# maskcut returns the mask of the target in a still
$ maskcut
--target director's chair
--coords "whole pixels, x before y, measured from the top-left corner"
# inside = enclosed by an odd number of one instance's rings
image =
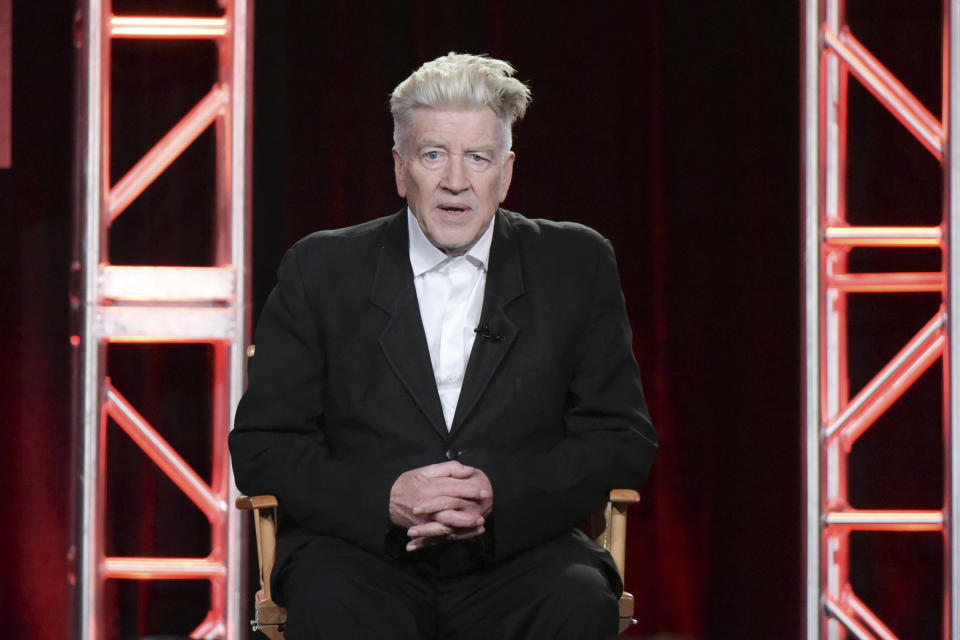
[[[283,627],[286,620],[286,610],[272,601],[270,580],[275,560],[278,501],[273,495],[241,496],[236,500],[236,508],[253,511],[258,556],[260,589],[255,596],[255,616],[251,623],[252,629],[260,631],[271,640],[284,640]],[[594,539],[612,555],[622,579],[625,579],[626,522],[627,507],[640,501],[640,495],[634,490],[618,489],[612,491],[602,513],[602,532]],[[636,622],[634,618],[634,597],[624,590],[619,602],[619,628],[620,634]]]

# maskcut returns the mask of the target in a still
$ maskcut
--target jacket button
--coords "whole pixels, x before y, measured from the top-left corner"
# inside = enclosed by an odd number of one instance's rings
[[[445,457],[449,460],[455,460],[457,459],[460,452],[452,449],[448,449],[445,453]]]

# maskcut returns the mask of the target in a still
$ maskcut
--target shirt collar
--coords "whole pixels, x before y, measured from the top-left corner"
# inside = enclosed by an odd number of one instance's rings
[[[426,237],[408,205],[407,213],[409,244],[409,255],[411,264],[415,277],[427,272],[452,259],[433,245]],[[488,264],[494,224],[492,218],[486,229],[477,241],[465,254],[466,258],[473,264],[486,271]]]

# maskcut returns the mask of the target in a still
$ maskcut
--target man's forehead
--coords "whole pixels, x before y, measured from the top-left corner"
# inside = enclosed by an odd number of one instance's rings
[[[422,136],[414,141],[418,148],[434,148],[446,150],[454,150],[460,148],[473,151],[495,151],[501,146],[496,140],[484,141],[452,141],[441,138],[435,138],[427,136]]]
[[[437,114],[490,114],[496,118],[496,112],[490,107],[486,105],[445,105],[439,106],[419,105],[412,110],[414,117],[422,115]]]
[[[458,108],[441,109],[421,107],[415,111],[411,129],[413,141],[419,146],[447,146],[454,143],[493,148],[499,146],[502,141],[501,123],[491,109],[485,107],[472,109]]]

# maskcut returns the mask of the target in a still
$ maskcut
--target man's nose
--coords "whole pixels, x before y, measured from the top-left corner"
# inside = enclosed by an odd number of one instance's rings
[[[448,191],[455,193],[459,193],[468,189],[470,185],[467,177],[462,158],[453,158],[446,165],[446,169],[441,186]]]

